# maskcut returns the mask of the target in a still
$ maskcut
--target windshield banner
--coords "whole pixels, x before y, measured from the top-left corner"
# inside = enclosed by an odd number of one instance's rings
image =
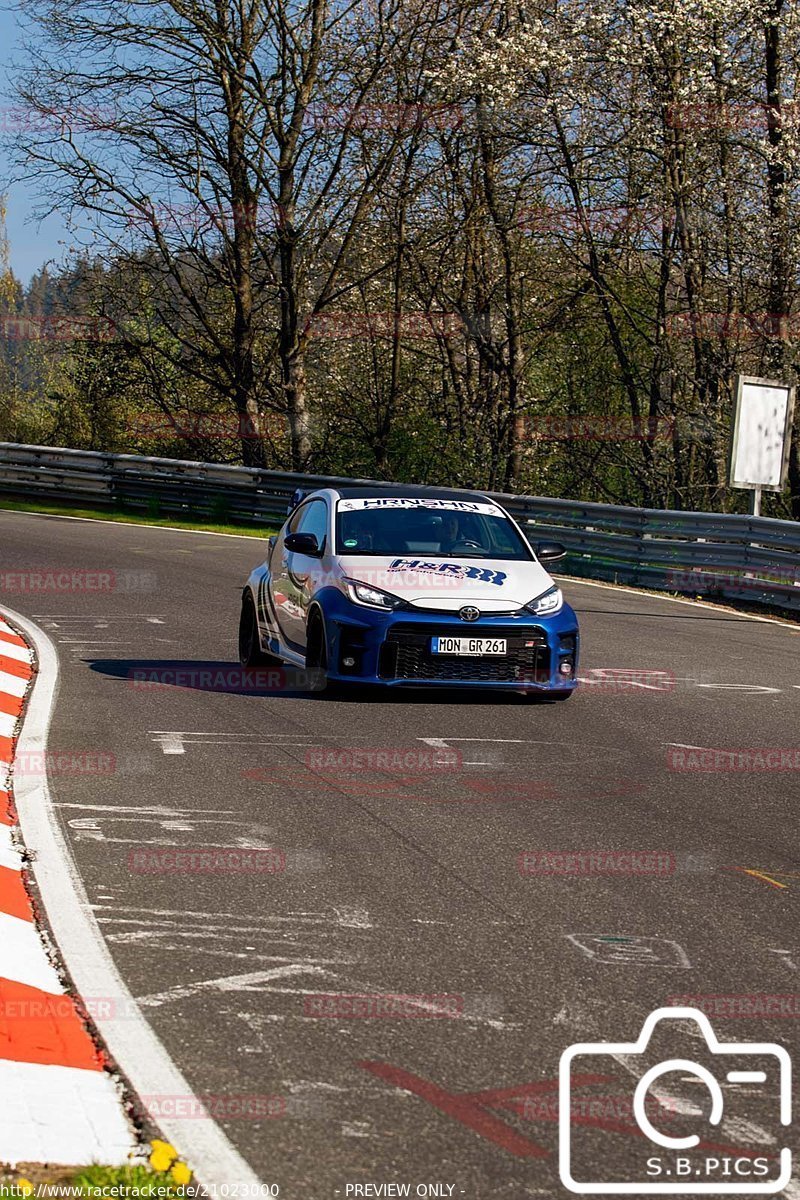
[[[506,516],[498,506],[487,502],[476,502],[451,499],[395,497],[371,497],[367,498],[347,499],[338,500],[338,512],[348,512],[362,510],[416,509],[470,513],[477,513],[499,517]]]

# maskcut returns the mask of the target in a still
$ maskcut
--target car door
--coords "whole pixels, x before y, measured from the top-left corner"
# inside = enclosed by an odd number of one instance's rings
[[[285,533],[309,533],[316,537],[318,545],[324,550],[327,546],[329,523],[328,505],[323,498],[315,498],[302,505],[284,530],[284,536],[275,551],[276,569],[273,575],[273,601],[282,639],[295,649],[305,651],[305,624],[308,605],[319,583],[322,573],[322,558],[286,550]]]
[[[284,545],[285,536],[296,530],[302,515],[302,510],[298,507],[292,513],[274,539],[267,561],[269,571],[267,585],[268,595],[264,595],[262,589],[259,598],[266,611],[261,613],[264,626],[283,636],[280,618],[280,609],[286,598],[286,592],[288,587],[286,553]]]

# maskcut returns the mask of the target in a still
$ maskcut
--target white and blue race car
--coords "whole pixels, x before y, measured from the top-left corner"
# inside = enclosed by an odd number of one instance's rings
[[[270,539],[267,560],[253,570],[244,588],[239,633],[240,660],[246,668],[282,663],[316,672],[327,682],[357,681],[374,685],[473,687],[521,691],[546,700],[566,700],[575,688],[579,639],[577,618],[543,564],[559,560],[566,552],[558,543],[540,542],[534,550],[514,520],[493,500],[480,494],[401,485],[379,486],[326,487],[306,495],[294,507],[280,532]]]

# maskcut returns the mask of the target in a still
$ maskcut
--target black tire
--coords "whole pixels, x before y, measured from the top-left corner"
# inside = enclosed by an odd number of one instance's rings
[[[333,695],[338,689],[337,683],[330,680],[327,673],[328,667],[328,660],[327,641],[323,619],[316,610],[312,614],[307,624],[306,668],[308,672],[318,672],[320,677],[318,686],[313,689],[329,696]]]
[[[264,653],[260,646],[257,621],[255,608],[251,593],[248,591],[243,594],[238,637],[240,664],[246,668],[258,668],[275,665],[278,661],[275,657]]]

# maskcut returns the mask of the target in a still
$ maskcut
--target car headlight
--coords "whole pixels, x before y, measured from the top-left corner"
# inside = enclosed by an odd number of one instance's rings
[[[536,615],[540,616],[545,615],[550,615],[558,611],[563,606],[563,595],[560,588],[553,586],[539,596],[523,606]]]
[[[344,580],[345,586],[350,599],[359,604],[388,611],[406,608],[406,602],[399,597],[356,580]]]

